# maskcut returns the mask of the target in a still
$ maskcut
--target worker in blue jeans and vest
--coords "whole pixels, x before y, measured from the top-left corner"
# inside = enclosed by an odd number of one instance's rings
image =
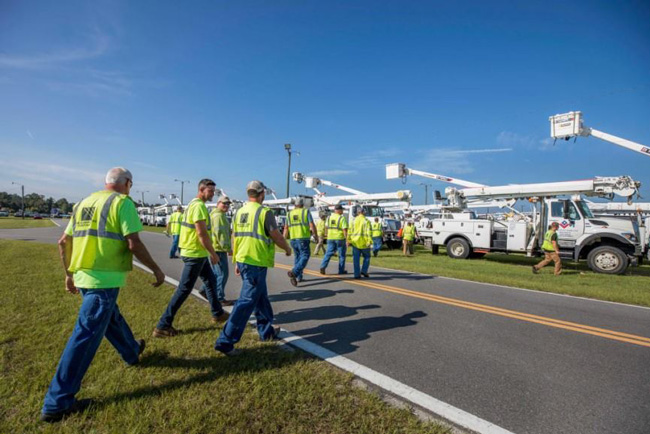
[[[346,241],[348,234],[348,225],[347,220],[343,215],[343,208],[341,204],[336,204],[334,213],[327,218],[327,225],[326,225],[328,237],[327,249],[320,266],[320,273],[324,275],[330,260],[336,251],[338,252],[339,260],[338,274],[348,274],[345,269],[346,253]]]
[[[127,364],[136,365],[145,347],[145,340],[136,341],[130,328],[121,314],[116,302],[121,287],[125,285],[126,275],[132,268],[132,255],[153,271],[155,277],[154,288],[163,284],[165,275],[151,257],[138,235],[142,225],[134,203],[128,195],[133,184],[131,172],[121,167],[115,167],[108,171],[105,180],[105,190],[97,192],[77,203],[70,222],[58,243],[59,251],[66,274],[65,283],[66,291],[72,294],[82,293],[83,299],[76,324],[64,350],[53,378],[46,394],[40,419],[46,422],[56,422],[73,413],[82,411],[92,403],[90,399],[78,400],[74,397],[80,389],[81,382],[105,336]]]
[[[176,254],[178,250],[181,223],[183,212],[182,206],[178,206],[175,211],[169,216],[168,221],[166,227],[166,233],[172,237],[172,244],[169,256],[170,259],[179,257]]]
[[[371,223],[371,232],[373,244],[372,249],[373,256],[377,257],[383,243],[383,231],[382,224],[379,220],[379,218],[375,217],[374,222]]]
[[[230,223],[227,218],[226,214],[230,208],[231,202],[228,196],[223,195],[219,199],[216,208],[211,212],[210,216],[212,228],[211,235],[213,246],[219,258],[218,264],[212,266],[216,277],[216,293],[218,301],[224,306],[231,306],[234,302],[225,298],[225,289],[229,278],[228,255],[232,255],[231,242],[231,232]],[[207,299],[206,286],[205,283],[200,290],[200,294]]]
[[[266,280],[268,268],[274,267],[275,245],[283,249],[287,256],[291,256],[291,248],[278,229],[274,213],[262,205],[265,198],[266,187],[259,181],[251,181],[247,186],[248,203],[238,210],[233,220],[233,233],[234,239],[233,254],[236,265],[235,274],[242,278],[242,286],[240,295],[234,306],[230,316],[215,344],[216,350],[228,356],[237,354],[238,350],[233,347],[239,342],[246,328],[249,319],[252,314],[256,315],[257,330],[261,340],[271,340],[278,337],[279,329],[273,327],[273,310],[268,295]]]
[[[359,279],[363,276],[369,278],[370,252],[370,248],[372,244],[371,228],[371,224],[365,216],[365,210],[360,205],[357,209],[357,215],[354,220],[352,226],[348,239],[347,244],[352,245],[353,251],[353,256],[354,278]],[[360,266],[360,259],[363,255],[363,266]]]
[[[295,199],[295,208],[289,212],[286,224],[284,230],[284,238],[290,238],[290,244],[294,253],[294,268],[287,273],[290,279],[290,283],[295,286],[303,280],[303,270],[307,265],[311,254],[310,243],[311,234],[313,235],[317,244],[318,242],[318,237],[312,216],[308,209],[304,209],[304,199],[300,197]]]

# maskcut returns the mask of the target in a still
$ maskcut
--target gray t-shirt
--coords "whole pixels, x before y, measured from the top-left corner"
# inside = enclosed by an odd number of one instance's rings
[[[271,231],[276,230],[278,229],[277,222],[275,216],[275,214],[271,211],[270,211],[266,213],[266,217],[264,222],[264,226],[265,234],[268,236],[270,236]]]

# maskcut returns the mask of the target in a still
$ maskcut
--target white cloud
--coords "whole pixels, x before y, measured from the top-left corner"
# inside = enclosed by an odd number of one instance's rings
[[[355,170],[347,170],[337,169],[333,169],[331,170],[324,170],[312,172],[309,173],[310,176],[319,177],[334,176],[338,176],[355,174],[358,172]]]
[[[498,145],[518,148],[544,150],[553,150],[553,142],[549,137],[543,138],[539,138],[538,136],[528,135],[524,135],[509,131],[502,131],[497,136],[496,141]]]

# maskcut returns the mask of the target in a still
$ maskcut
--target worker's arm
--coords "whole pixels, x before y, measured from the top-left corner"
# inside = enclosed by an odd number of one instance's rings
[[[59,253],[66,276],[65,281],[66,291],[72,294],[76,294],[79,292],[75,285],[74,286],[73,274],[68,270],[72,255],[72,247],[73,237],[64,233],[58,242]]]
[[[165,275],[149,253],[146,247],[139,237],[139,232],[129,234],[125,237],[127,242],[128,248],[141,263],[153,271],[156,281],[151,285],[155,287],[161,286],[165,279]]]
[[[309,225],[310,229],[316,243],[318,243],[319,239],[316,228],[313,222],[310,222]]]
[[[215,265],[220,261],[215,251],[210,238],[206,222],[201,220],[195,222],[195,227],[197,232],[197,236],[201,244],[208,252],[210,256],[211,264]]]
[[[276,245],[285,251],[287,257],[291,255],[291,248],[289,244],[285,238],[280,234],[279,230],[275,229],[273,229],[269,234],[270,238],[273,240]]]
[[[559,252],[559,247],[556,240],[554,240],[553,239],[552,244],[554,248],[556,253],[559,254],[560,250]]]
[[[288,227],[288,223],[284,225],[283,234],[284,238],[287,239],[288,237],[289,232]]]

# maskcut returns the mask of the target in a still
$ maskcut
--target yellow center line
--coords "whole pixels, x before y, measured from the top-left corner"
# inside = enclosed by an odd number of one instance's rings
[[[337,275],[327,275],[327,278],[341,280],[356,285],[407,296],[482,312],[548,326],[568,330],[647,347],[650,347],[650,338],[566,321],[490,306],[447,297],[429,294],[368,281],[354,280]],[[303,273],[314,276],[322,276],[319,272],[304,269]],[[277,264],[274,266],[291,271],[292,267],[282,264]]]

